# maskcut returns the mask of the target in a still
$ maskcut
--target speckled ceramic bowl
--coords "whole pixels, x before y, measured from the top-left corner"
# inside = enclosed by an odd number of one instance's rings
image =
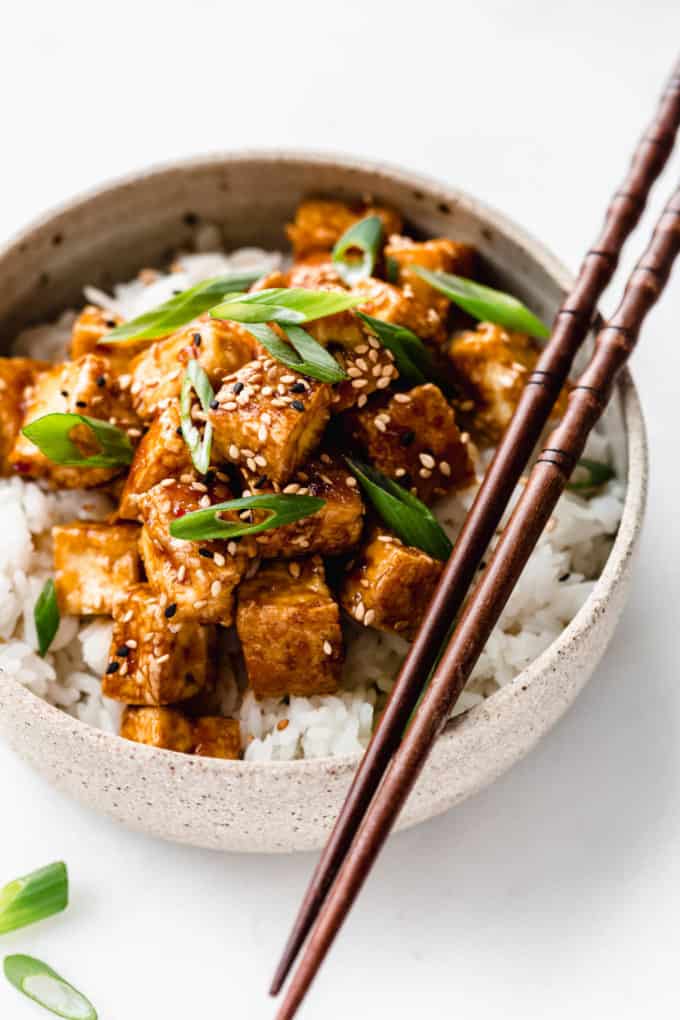
[[[81,287],[87,282],[106,287],[117,280],[130,278],[141,266],[158,264],[168,253],[188,242],[194,215],[222,225],[227,248],[256,243],[277,249],[285,245],[283,226],[302,196],[322,192],[340,197],[370,194],[399,208],[408,222],[430,235],[447,235],[474,243],[501,286],[523,298],[543,319],[550,320],[570,279],[564,268],[549,252],[510,221],[465,194],[409,173],[350,159],[274,152],[215,156],[142,172],[70,203],[40,220],[0,249],[0,334],[7,346],[17,329],[81,302]],[[0,675],[0,731],[15,749],[61,790],[129,825],[162,837],[206,847],[243,851],[293,851],[321,846],[337,813],[357,762],[356,758],[252,764],[189,757],[128,742],[96,730],[45,704],[8,675]],[[644,509],[647,468],[645,432],[637,395],[629,376],[625,374],[617,392],[611,427],[619,441],[621,462],[627,471],[628,487],[622,523],[609,560],[590,598],[559,638],[516,681],[447,726],[399,822],[406,827],[443,811],[491,782],[531,749],[573,701],[603,654],[623,607]]]

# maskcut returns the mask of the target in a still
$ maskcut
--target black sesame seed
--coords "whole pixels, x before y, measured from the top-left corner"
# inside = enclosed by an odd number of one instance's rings
[[[111,661],[108,665],[106,671],[107,676],[116,672],[120,669],[120,664],[116,661]]]
[[[97,378],[96,383],[99,388],[104,387],[106,384],[106,377],[102,375]]]
[[[296,394],[306,393],[307,391],[305,384],[301,382],[297,382],[291,386],[290,391],[292,393],[298,393]]]
[[[210,403],[210,408],[214,410],[218,409],[220,405],[219,406],[219,402],[217,399],[213,399]]]
[[[399,439],[400,445],[405,447],[411,445],[415,439],[415,433],[411,430],[409,430],[403,433],[402,433]]]
[[[164,611],[165,617],[169,619],[175,616],[177,609],[177,604],[173,603],[168,605]]]
[[[189,672],[188,671],[185,675],[185,683],[189,684],[193,684],[195,683],[195,679],[193,673]]]
[[[215,482],[216,476],[215,470],[211,469],[206,472],[204,476],[204,480],[207,485],[211,485]]]
[[[296,399],[291,402],[290,406],[294,409],[299,412],[304,412],[305,406],[301,401]]]
[[[173,289],[173,295],[176,296],[182,293],[183,293],[182,289]]]
[[[559,582],[564,582],[568,580],[570,576],[570,572],[568,572],[559,577]]]
[[[412,479],[411,474],[407,473],[398,479],[398,483],[403,487],[409,489],[412,483]]]
[[[189,211],[183,216],[185,224],[189,226],[193,226],[197,225],[199,221],[199,217],[195,212]]]
[[[244,389],[244,382],[238,381],[232,386],[232,392],[237,395]]]
[[[214,553],[210,549],[204,548],[199,548],[199,555],[205,558],[210,559],[214,559]]]
[[[116,327],[117,324],[115,320],[110,319],[105,321],[105,324],[107,327],[112,329]]]
[[[80,400],[82,401],[76,401],[76,406],[82,408],[86,407],[87,406],[87,402]]]
[[[196,346],[200,346],[202,341],[202,337],[200,333],[194,333],[193,336],[193,341],[195,345]]]
[[[125,658],[129,656],[130,650],[126,645],[121,645],[116,651],[116,656]]]
[[[183,435],[182,428],[180,425],[179,427],[177,427],[175,431],[177,436],[181,436]]]
[[[67,398],[69,395],[69,391],[67,390],[61,390],[61,396]]]
[[[266,485],[268,481],[267,476],[263,475],[254,483],[254,488],[259,489]]]

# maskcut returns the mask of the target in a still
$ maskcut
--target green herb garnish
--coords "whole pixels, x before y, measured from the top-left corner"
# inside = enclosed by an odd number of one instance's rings
[[[396,365],[402,377],[415,385],[419,385],[435,378],[437,374],[428,350],[418,336],[406,327],[386,322],[357,311],[359,317],[377,337],[385,348],[391,351],[394,356]]]
[[[354,307],[366,300],[364,296],[351,294],[339,291],[317,291],[300,288],[271,288],[265,290],[244,294],[238,294],[212,308],[210,314],[215,318],[247,323],[273,322],[279,324],[301,325],[306,322],[332,315]]]
[[[452,550],[452,544],[441,526],[428,507],[415,496],[373,467],[345,457],[348,465],[376,510],[390,529],[407,545],[419,548],[434,558],[444,561],[448,558]]]
[[[174,296],[164,303],[113,329],[102,338],[103,343],[116,342],[126,340],[151,340],[166,336],[190,322],[216,305],[226,294],[246,290],[260,277],[260,273],[249,272],[228,274],[208,279]]]
[[[227,501],[208,508],[188,513],[172,522],[169,530],[173,537],[191,541],[204,540],[230,539],[249,534],[254,534],[289,524],[318,512],[325,504],[325,500],[316,497],[287,494],[262,494]],[[230,511],[240,512],[258,509],[269,511],[269,515],[265,520],[255,523],[250,520],[228,521],[221,518],[220,514]]]
[[[487,321],[540,338],[547,338],[550,334],[548,327],[539,319],[520,301],[512,296],[467,279],[440,271],[431,271],[419,265],[411,268],[424,280],[473,317],[481,321]]]
[[[400,264],[393,256],[386,256],[385,261],[385,275],[387,282],[394,284],[398,283],[400,276]]]
[[[45,656],[57,632],[60,621],[60,614],[58,605],[54,580],[50,578],[46,581],[34,606],[34,620],[38,641],[39,653],[41,657]]]
[[[610,480],[615,477],[615,471],[610,465],[587,458],[582,458],[577,463],[575,471],[581,469],[587,473],[587,477],[575,481],[571,481],[567,484],[566,488],[572,491],[586,491],[595,489],[600,487]]]
[[[43,416],[32,421],[22,429],[22,434],[37,446],[43,454],[52,462],[63,466],[86,468],[114,468],[127,466],[131,463],[134,451],[126,432],[106,421],[79,414],[54,412]],[[78,426],[86,426],[100,447],[99,452],[94,454],[84,454],[71,438],[72,431]]]
[[[299,373],[323,382],[334,383],[344,380],[347,376],[345,371],[331,354],[300,327],[291,325],[281,326],[290,343],[286,343],[265,323],[250,323],[245,327],[275,359]]]
[[[337,270],[345,282],[351,286],[372,275],[383,236],[383,224],[379,216],[369,216],[351,225],[336,243],[333,249],[332,257]],[[355,256],[357,251],[361,252],[360,257]]]
[[[97,1020],[97,1012],[89,1000],[45,963],[33,957],[18,954],[5,957],[4,964],[4,973],[9,982],[23,994],[52,1013],[67,1020]]]
[[[205,371],[195,358],[188,363],[182,384],[180,399],[180,414],[182,434],[190,453],[193,464],[199,473],[204,474],[209,470],[213,429],[211,422],[206,422],[202,433],[193,423],[191,415],[192,405],[192,392],[196,393],[203,411],[207,413],[214,398],[214,392],[209,379]]]
[[[10,882],[0,890],[0,935],[26,926],[51,916],[65,909],[68,903],[68,878],[66,866],[63,862],[56,862]]]

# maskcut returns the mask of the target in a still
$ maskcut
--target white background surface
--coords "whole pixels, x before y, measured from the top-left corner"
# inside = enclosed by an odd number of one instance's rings
[[[430,2],[258,3],[91,3],[23,1],[4,9],[0,46],[2,158],[0,233],[4,238],[41,210],[102,179],[154,161],[222,148],[291,145],[352,152],[408,165],[469,189],[539,234],[574,270],[594,234],[678,47],[680,16],[675,0],[550,3],[479,0],[469,5]],[[462,1017],[466,1020],[677,1017],[680,902],[680,762],[678,449],[680,266],[670,293],[650,318],[634,367],[648,419],[653,462],[650,509],[630,605],[606,660],[570,714],[531,756],[486,792],[444,817],[392,840],[302,1014],[308,1019]],[[65,858],[71,870],[73,903],[66,915],[2,940],[1,950],[43,956],[92,996],[103,1020],[232,1016],[252,1020],[273,1016],[264,990],[314,859],[225,856],[166,845],[126,831],[55,794],[5,748],[0,746],[0,879],[5,880],[52,859]],[[0,1017],[27,1020],[38,1011],[0,980]],[[650,215],[626,249],[628,267],[651,223]],[[678,175],[677,156],[653,202],[654,209]]]

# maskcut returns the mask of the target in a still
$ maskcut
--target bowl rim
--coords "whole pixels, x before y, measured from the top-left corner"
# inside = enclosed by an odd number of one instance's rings
[[[0,259],[27,243],[48,225],[106,197],[156,177],[251,162],[312,166],[371,174],[424,193],[422,197],[444,202],[452,208],[461,207],[477,218],[492,222],[496,230],[529,254],[564,292],[574,283],[574,276],[549,248],[504,213],[467,192],[421,172],[412,172],[394,164],[345,154],[302,149],[252,148],[222,151],[154,163],[104,181],[46,209],[0,244]],[[585,637],[595,624],[594,606],[605,600],[622,567],[632,555],[642,523],[646,498],[649,453],[644,419],[636,387],[628,369],[624,370],[615,388],[622,400],[628,470],[622,517],[612,548],[591,593],[559,636],[516,677],[478,705],[448,721],[437,742],[456,740],[479,719],[490,704],[502,710],[519,688],[526,689],[551,660],[560,658],[569,646]],[[286,761],[252,761],[195,757],[126,740],[119,735],[93,726],[42,699],[10,675],[11,689],[15,699],[42,715],[59,738],[76,735],[110,753],[123,750],[141,760],[163,761],[174,769],[180,762],[183,768],[218,773],[226,770],[251,773],[259,768],[295,775],[321,767],[341,770],[359,763],[361,753]],[[547,730],[539,726],[532,744],[538,742]]]

